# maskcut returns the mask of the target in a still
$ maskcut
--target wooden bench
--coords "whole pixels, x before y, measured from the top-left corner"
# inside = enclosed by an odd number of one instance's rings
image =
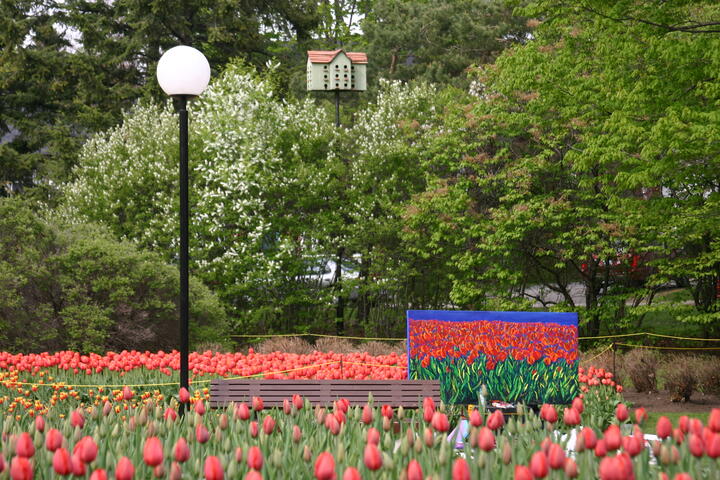
[[[266,407],[278,407],[283,405],[283,400],[291,398],[293,394],[299,394],[313,404],[329,405],[337,399],[346,398],[353,406],[366,404],[370,392],[376,405],[390,405],[394,407],[415,408],[421,407],[423,397],[431,397],[438,406],[440,402],[440,387],[439,380],[278,380],[218,379],[211,382],[210,395],[210,407],[224,407],[231,402],[250,402],[253,396],[261,397]]]

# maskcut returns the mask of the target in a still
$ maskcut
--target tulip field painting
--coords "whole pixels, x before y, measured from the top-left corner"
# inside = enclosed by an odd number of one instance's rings
[[[411,311],[407,311],[408,348],[408,378],[420,380],[440,379],[443,402],[454,404],[476,404],[482,385],[486,385],[488,399],[529,404],[541,404],[545,403],[566,404],[579,394],[578,377],[578,340],[577,313],[536,312]]]

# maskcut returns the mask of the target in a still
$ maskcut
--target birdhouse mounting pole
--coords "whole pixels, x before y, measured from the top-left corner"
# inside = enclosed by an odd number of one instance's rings
[[[335,93],[335,121],[336,127],[340,127],[340,90],[336,88]]]

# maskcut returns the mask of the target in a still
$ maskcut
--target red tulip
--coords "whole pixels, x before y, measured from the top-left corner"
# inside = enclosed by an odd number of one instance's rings
[[[98,447],[94,440],[92,436],[84,436],[81,440],[76,446],[75,450],[81,460],[85,463],[90,463],[94,461],[97,456],[98,451]]]
[[[249,431],[252,438],[256,438],[257,437],[259,433],[259,429],[258,424],[256,421],[251,421],[249,427]]]
[[[470,470],[467,461],[463,458],[460,457],[455,460],[453,464],[452,471],[452,480],[470,480]]]
[[[15,452],[17,456],[22,457],[29,458],[33,456],[35,452],[35,449],[32,438],[27,432],[23,432],[18,436],[16,443]]]
[[[599,475],[601,480],[634,480],[634,475],[632,462],[628,456],[624,454],[619,454],[616,456],[603,458],[599,466]]]
[[[373,420],[373,410],[370,406],[369,404],[365,404],[362,411],[362,415],[361,420],[364,424],[369,425]]]
[[[115,468],[115,480],[132,480],[135,475],[135,468],[129,458],[125,457],[121,457],[117,464]]]
[[[179,402],[183,404],[188,403],[190,400],[190,394],[188,390],[184,387],[181,387],[179,391],[178,398],[179,396]]]
[[[33,480],[33,469],[32,465],[29,460],[25,457],[19,457],[17,456],[12,459],[10,466],[10,478],[13,480]]]
[[[132,391],[128,386],[124,386],[122,390],[123,401],[124,400],[126,401],[132,399],[134,395]]]
[[[533,474],[527,466],[521,465],[516,465],[514,471],[514,480],[533,480]]]
[[[349,400],[346,398],[341,398],[336,402],[335,403],[335,408],[338,410],[344,412],[342,413],[347,413],[347,412],[349,408]]]
[[[204,474],[206,480],[223,480],[224,476],[224,473],[222,465],[218,457],[216,456],[208,456],[205,461],[204,466]]]
[[[250,413],[249,408],[246,403],[241,403],[235,407],[235,417],[236,419],[247,420],[250,418]]]
[[[684,434],[689,432],[690,424],[690,420],[688,416],[687,415],[683,415],[679,417],[679,421],[678,425],[681,430]]]
[[[691,418],[689,422],[689,428],[690,432],[691,432],[698,435],[702,435],[703,431],[703,424],[701,420],[696,418]]]
[[[379,432],[376,428],[372,427],[368,429],[366,436],[366,442],[378,445],[380,440],[380,434]]]
[[[175,462],[182,463],[188,460],[190,456],[190,450],[187,442],[184,437],[180,437],[175,444],[173,451]]]
[[[605,457],[607,454],[607,448],[604,439],[599,439],[596,444],[594,450],[595,456],[598,457]]]
[[[597,437],[594,430],[589,427],[584,427],[581,432],[584,442],[585,448],[590,449],[594,449],[596,445],[597,441]]]
[[[38,415],[35,419],[35,429],[40,432],[44,432],[45,426],[45,420],[43,416],[42,415]]]
[[[382,405],[381,410],[382,417],[383,416],[387,418],[392,419],[393,415],[393,410],[392,406],[388,405]]]
[[[332,453],[326,451],[320,454],[317,458],[314,465],[314,474],[316,479],[321,480],[336,480],[335,463]]]
[[[143,454],[143,459],[145,463],[149,466],[154,467],[162,463],[164,458],[163,447],[159,437],[154,437],[147,438],[144,445]]]
[[[299,443],[302,437],[302,432],[299,426],[294,424],[293,429],[293,433],[292,435],[294,444],[295,443]]]
[[[336,416],[332,413],[328,413],[325,417],[324,426],[334,435],[338,435],[341,429],[340,424]]]
[[[549,473],[548,463],[546,455],[541,451],[533,453],[530,463],[530,470],[535,478],[544,478]]]
[[[720,433],[720,408],[712,408],[708,421],[708,427],[715,433]]]
[[[71,457],[71,462],[73,474],[75,476],[85,476],[86,470],[86,466],[80,457],[79,453],[74,453]]]
[[[668,437],[672,435],[672,424],[670,420],[665,416],[661,416],[658,420],[656,427],[657,436],[663,439]]]
[[[620,429],[617,425],[610,425],[604,433],[604,437],[605,445],[608,451],[612,451],[616,450],[621,447],[622,441],[622,435]]]
[[[558,419],[558,415],[556,410],[553,405],[547,404],[543,404],[540,411],[540,417],[544,420],[550,423],[555,423]]]
[[[475,427],[479,427],[483,424],[483,420],[482,416],[478,410],[477,409],[473,409],[470,414],[469,420],[471,425]]]
[[[635,414],[635,422],[639,425],[640,425],[645,421],[647,420],[648,416],[647,412],[646,411],[643,407],[640,407],[635,410],[634,416]]]
[[[2,472],[5,470],[6,466],[4,455],[3,456],[1,452],[0,454],[0,472]]]
[[[571,407],[576,410],[579,414],[582,414],[584,410],[584,406],[583,399],[579,397],[575,397],[572,402],[572,403]]]
[[[628,409],[626,405],[622,403],[619,403],[616,407],[615,412],[616,418],[621,422],[622,422],[626,421],[629,417],[629,413]]]
[[[434,401],[429,397],[425,397],[423,400],[423,418],[426,423],[430,423],[435,412],[435,408]]]
[[[575,426],[580,424],[581,420],[579,412],[574,408],[565,408],[563,412],[563,421],[566,425],[571,426]]]
[[[284,400],[283,398],[283,411],[286,415],[290,415],[291,411],[292,413],[292,408],[290,400],[289,401],[286,397]]]
[[[198,399],[195,403],[194,406],[194,412],[200,415],[204,415],[206,413],[206,409],[204,405],[204,403],[202,399]]]
[[[426,427],[423,434],[425,446],[432,447],[434,443],[434,435],[431,429]]]
[[[108,478],[106,470],[102,469],[95,469],[97,470],[93,471],[91,475],[89,480],[108,480]]]
[[[259,411],[263,410],[264,406],[263,398],[254,396],[252,398],[252,409],[255,411]]]
[[[171,421],[175,421],[176,420],[178,415],[175,409],[171,408],[172,407],[167,407],[163,415],[163,416],[165,420],[170,419]]]
[[[500,410],[496,410],[490,414],[487,419],[486,423],[487,427],[494,431],[502,427],[505,423],[504,416]]]
[[[83,414],[79,410],[75,410],[71,412],[70,417],[70,421],[72,426],[74,427],[78,427],[82,428],[84,426],[85,420]]]
[[[45,439],[45,443],[46,449],[53,452],[59,448],[62,445],[63,437],[62,433],[56,429],[50,429],[46,434]]]
[[[576,463],[574,459],[570,458],[566,458],[564,468],[565,475],[569,478],[578,478],[578,468]]]
[[[263,480],[263,478],[260,472],[253,470],[251,470],[245,475],[244,480]]]
[[[711,433],[712,436],[709,436],[709,441],[705,441],[705,446],[707,455],[711,458],[715,459],[720,457],[720,433]]]
[[[53,457],[53,468],[56,473],[60,475],[69,475],[72,471],[72,463],[70,453],[64,448],[59,448],[55,450]]]
[[[263,455],[261,450],[256,446],[252,446],[248,449],[247,456],[247,463],[250,468],[256,470],[260,471],[262,469],[263,461]]]
[[[382,465],[382,458],[380,452],[377,447],[374,443],[368,443],[364,450],[364,463],[367,468],[374,471],[379,469]]]
[[[199,443],[203,444],[207,442],[210,438],[210,435],[207,429],[202,423],[198,423],[196,427],[196,439]]]
[[[679,473],[674,476],[674,480],[693,480],[691,476],[687,473],[683,472],[681,473]]]
[[[423,472],[421,467],[418,461],[412,458],[409,463],[407,469],[407,480],[423,480]]]
[[[267,415],[263,420],[263,430],[265,434],[270,435],[274,430],[276,423],[274,419],[271,416]]]
[[[449,423],[448,419],[446,415],[438,411],[436,411],[433,415],[431,422],[432,427],[439,432],[445,432],[449,430]]]
[[[347,467],[343,474],[342,480],[361,480],[362,478],[359,471],[354,467]],[[336,477],[331,477],[334,478]]]
[[[547,455],[550,468],[558,470],[564,468],[565,464],[565,453],[563,449],[560,445],[554,443],[551,444]]]
[[[628,453],[631,457],[635,457],[644,450],[644,438],[632,435],[634,436],[623,437],[622,442],[624,451]]]
[[[492,431],[487,427],[482,427],[479,434],[478,443],[481,449],[485,451],[490,451],[495,449],[496,445],[496,440],[494,435]]]
[[[704,443],[701,436],[692,434],[689,434],[688,441],[688,446],[690,451],[692,455],[698,458],[702,457],[704,453]]]
[[[242,447],[236,447],[235,452],[235,459],[237,463],[241,463],[243,458],[243,451]]]
[[[301,396],[297,394],[293,394],[292,399],[294,405],[297,410],[301,410],[303,407],[303,400]]]

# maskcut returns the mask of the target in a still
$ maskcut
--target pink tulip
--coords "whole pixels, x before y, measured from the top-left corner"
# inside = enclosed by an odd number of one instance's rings
[[[248,405],[244,403],[241,403],[235,407],[235,417],[236,419],[247,420],[250,418],[250,413]]]
[[[199,415],[204,415],[206,411],[203,400],[199,399],[195,402],[194,407],[194,411]]]
[[[93,471],[91,475],[89,480],[108,480],[108,478],[106,470],[102,469],[95,469],[97,470]]]
[[[72,426],[74,427],[78,427],[82,428],[84,426],[85,420],[83,415],[81,411],[77,410],[75,410],[71,412],[70,417],[70,421]]]
[[[546,454],[541,451],[533,453],[530,463],[530,470],[535,478],[543,478],[547,475],[549,471],[548,462]]]
[[[470,470],[467,461],[463,458],[458,458],[453,462],[452,473],[452,480],[471,480]]]
[[[449,430],[449,423],[448,419],[446,415],[438,411],[436,411],[433,415],[431,422],[432,427],[438,432],[445,432]]]
[[[366,438],[366,442],[378,445],[380,440],[380,434],[379,432],[376,428],[372,427],[367,431]]]
[[[314,465],[314,475],[317,480],[336,480],[335,463],[332,453],[326,451],[320,454],[317,458]]]
[[[64,448],[59,448],[55,450],[53,457],[53,468],[56,473],[60,475],[69,475],[72,471],[72,463],[70,453]]]
[[[521,465],[516,465],[514,471],[514,480],[533,480],[533,474],[527,466]]]
[[[132,391],[128,386],[124,386],[122,390],[123,401],[124,400],[126,401],[132,399],[134,395]]]
[[[17,456],[12,459],[10,466],[10,478],[13,480],[33,480],[33,468],[30,462],[27,457],[21,457]]]
[[[347,467],[344,472],[343,475],[342,480],[361,480],[362,478],[359,471],[354,467]],[[334,478],[336,477],[331,477]]]
[[[252,446],[248,449],[247,456],[247,463],[250,468],[256,470],[260,471],[262,469],[263,461],[263,455],[260,449],[256,446]]]
[[[565,408],[563,412],[563,421],[566,425],[571,426],[575,426],[581,423],[580,413],[574,408]]]
[[[363,408],[361,420],[365,425],[369,425],[372,422],[373,418],[373,410],[370,406],[369,404],[365,404]]]
[[[15,452],[17,456],[26,458],[30,458],[35,454],[35,449],[32,438],[27,432],[22,432],[17,439],[16,443]]]
[[[418,461],[413,458],[409,463],[407,469],[407,480],[423,480],[423,472],[421,467]]]
[[[47,450],[53,452],[59,448],[62,445],[63,437],[62,433],[56,429],[51,429],[46,433],[45,440],[45,445]]]
[[[264,406],[263,398],[254,396],[253,398],[252,396],[252,407],[254,411],[259,411],[263,410]]]
[[[575,397],[572,402],[572,406],[571,407],[576,410],[579,414],[582,414],[584,410],[584,406],[583,399],[579,397]]]
[[[190,400],[190,394],[188,390],[184,387],[181,387],[179,391],[179,395],[178,395],[180,403],[185,404],[189,402]]]
[[[35,429],[40,432],[44,432],[45,426],[45,420],[43,416],[42,415],[38,415],[35,419]]]
[[[469,419],[471,425],[475,427],[479,427],[483,424],[483,420],[482,416],[478,410],[477,409],[473,409],[470,414]]]
[[[548,461],[550,468],[557,470],[564,469],[566,457],[563,448],[559,445],[554,443],[551,444],[547,455]]]
[[[494,435],[492,431],[487,427],[483,427],[480,431],[478,440],[478,444],[481,449],[485,451],[490,451],[495,449],[496,445],[496,440]]]
[[[224,476],[224,473],[222,465],[218,457],[216,456],[208,456],[205,461],[204,468],[204,474],[206,480],[223,480]]]
[[[301,410],[303,408],[304,404],[303,400],[301,396],[297,394],[293,394],[292,398],[293,404],[297,410]]]
[[[158,437],[149,437],[145,442],[143,452],[143,459],[146,465],[153,467],[160,465],[163,462],[164,456],[162,444]]]
[[[274,419],[270,416],[268,414],[263,420],[263,430],[265,434],[270,435],[274,430],[276,423]]]
[[[708,427],[715,433],[720,433],[720,408],[712,408],[708,421]]]
[[[259,433],[259,429],[258,424],[256,421],[251,421],[249,427],[249,431],[252,438],[256,438],[257,437]]]
[[[198,423],[196,427],[196,439],[199,443],[203,444],[207,442],[210,438],[210,435],[207,429],[202,423]]]
[[[663,439],[672,436],[672,424],[670,420],[665,416],[661,416],[658,420],[656,427],[657,436]]]
[[[76,446],[73,453],[77,453],[80,459],[85,463],[90,463],[94,461],[97,456],[98,451],[98,447],[94,440],[92,436],[84,436]]]
[[[364,452],[364,463],[366,467],[370,470],[374,471],[379,469],[382,465],[382,458],[380,452],[375,444],[371,443],[367,443]]]
[[[189,446],[187,442],[184,437],[180,437],[175,444],[173,450],[175,462],[182,463],[188,460],[190,456],[190,451]]]
[[[487,419],[486,422],[487,427],[494,431],[499,429],[505,424],[505,420],[503,415],[500,410],[496,410],[490,414]]]

